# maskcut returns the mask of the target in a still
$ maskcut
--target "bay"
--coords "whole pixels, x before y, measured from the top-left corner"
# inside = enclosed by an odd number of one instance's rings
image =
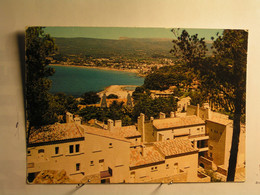
[[[107,87],[111,85],[134,85],[141,86],[144,82],[144,78],[139,76],[135,73],[128,72],[122,71],[111,70],[107,70],[91,68],[78,67],[70,66],[59,66],[51,65],[55,70],[55,74],[49,78],[52,80],[52,86],[50,92],[53,93],[61,92],[77,97],[81,96],[84,93],[90,91],[96,91],[96,92],[104,90]]]

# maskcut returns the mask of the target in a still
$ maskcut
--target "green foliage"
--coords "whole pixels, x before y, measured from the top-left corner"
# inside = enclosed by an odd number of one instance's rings
[[[118,99],[118,96],[114,94],[111,94],[106,97],[108,99]]]
[[[220,36],[214,41],[212,49],[214,55],[210,56],[206,56],[207,47],[203,38],[199,40],[198,35],[194,35],[190,36],[185,30],[173,41],[174,45],[171,51],[178,59],[175,63],[185,66],[194,71],[200,81],[202,90],[208,95],[208,99],[212,102],[218,103],[227,112],[233,113],[234,115],[232,142],[230,154],[227,181],[234,181],[237,159],[240,131],[240,124],[242,116],[245,114],[246,80],[246,71],[247,49],[248,32],[244,30],[224,30],[223,35]],[[175,34],[177,33],[173,30]]]
[[[96,92],[90,91],[91,92],[87,92],[82,95],[83,101],[82,99],[81,104],[95,104],[101,101],[99,100],[101,99],[97,94]]]
[[[169,88],[171,86],[175,86],[179,89],[184,89],[188,90],[189,87],[193,81],[196,77],[194,75],[190,70],[183,66],[173,65],[175,66],[165,66],[161,68],[158,70],[154,71],[154,73],[150,74],[145,78],[144,83],[144,87],[151,90],[165,90]]]
[[[135,104],[133,112],[133,117],[135,121],[140,114],[141,113],[145,114],[148,120],[151,117],[159,118],[159,113],[162,112],[167,113],[165,114],[169,116],[169,115],[171,111],[176,111],[177,105],[176,101],[174,97],[168,98],[158,98],[152,99],[149,95],[145,94],[141,96],[140,97],[140,98]]]
[[[67,111],[72,113],[76,113],[79,109],[78,108],[78,104],[79,104],[77,100],[72,96],[68,96],[64,93],[57,93],[54,95],[52,95],[51,104],[51,108],[55,114],[56,113],[58,115],[65,115]]]
[[[51,86],[51,81],[47,78],[54,73],[54,69],[49,67],[48,64],[51,62],[46,58],[55,52],[56,48],[54,41],[48,34],[44,34],[43,27],[30,27],[26,29],[25,46],[26,44],[26,88],[25,92],[26,100],[26,109],[27,119],[29,122],[29,126],[28,135],[29,137],[31,127],[38,127],[42,125],[50,124],[55,122],[57,117],[55,113],[51,110],[51,106],[50,102],[51,96],[49,93],[49,90]]]
[[[123,102],[119,102],[114,101],[110,106],[109,108],[93,107],[87,107],[79,111],[79,115],[83,117],[83,121],[87,122],[88,121],[91,119],[97,119],[97,120],[106,122],[108,119],[117,120],[122,120],[122,125],[131,125],[135,123],[132,120],[132,109],[127,107],[123,106]]]

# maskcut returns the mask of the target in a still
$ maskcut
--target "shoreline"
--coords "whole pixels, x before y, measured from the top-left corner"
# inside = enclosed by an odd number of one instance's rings
[[[143,76],[140,76],[137,69],[119,69],[106,67],[92,66],[76,65],[70,65],[54,64],[49,64],[49,66],[59,66],[72,67],[87,68],[92,69],[107,70],[117,71],[128,72],[137,74],[137,76],[141,77]]]

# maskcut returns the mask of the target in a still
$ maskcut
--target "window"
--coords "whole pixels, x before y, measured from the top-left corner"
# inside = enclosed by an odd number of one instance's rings
[[[94,166],[94,162],[92,161],[90,161],[90,166]]]
[[[59,147],[55,147],[55,154],[59,154]]]
[[[80,163],[77,163],[76,166],[76,171],[79,171],[80,169]]]
[[[137,139],[136,137],[135,141],[139,140]]]
[[[210,158],[213,158],[213,156],[211,152],[210,154]]]
[[[76,152],[79,152],[80,150],[80,145],[78,144],[76,144]]]
[[[29,150],[27,150],[27,154],[31,154],[31,151]]]
[[[44,153],[44,149],[40,149],[39,148],[38,153]]]
[[[155,170],[154,169],[154,167],[151,167],[151,171]]]
[[[169,167],[169,164],[166,164],[166,169],[170,168]]]
[[[111,142],[110,144],[109,142],[109,148],[112,148],[113,147]]]
[[[69,148],[69,152],[72,153],[74,152],[74,145],[70,145]]]
[[[157,167],[155,167],[155,170],[157,170]]]

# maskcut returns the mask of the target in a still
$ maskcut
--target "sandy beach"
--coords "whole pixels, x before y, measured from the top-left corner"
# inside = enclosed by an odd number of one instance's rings
[[[134,88],[139,86],[133,85],[112,85],[108,87],[104,90],[98,93],[99,96],[102,97],[104,93],[108,96],[108,95],[113,94],[117,95],[120,98],[118,99],[123,99],[127,98],[128,93],[130,93],[131,96],[134,90],[128,90],[124,88],[129,87]]]
[[[105,67],[93,66],[89,66],[81,65],[83,66],[79,65],[70,65],[54,64],[50,64],[50,66],[63,66],[72,67],[87,68],[97,69],[104,70],[120,71],[129,72],[138,74],[138,70],[136,69],[120,69]]]

